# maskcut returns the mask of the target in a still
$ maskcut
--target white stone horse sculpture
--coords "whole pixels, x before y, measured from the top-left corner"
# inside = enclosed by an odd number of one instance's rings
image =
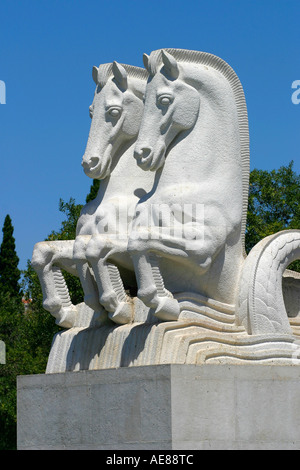
[[[85,172],[90,178],[102,180],[96,198],[84,206],[77,224],[76,239],[65,241],[45,241],[36,244],[33,251],[32,264],[39,276],[43,292],[43,304],[45,309],[55,316],[59,325],[69,328],[78,325],[78,315],[81,305],[72,305],[61,270],[61,268],[80,278],[84,293],[83,315],[87,315],[86,305],[92,310],[92,314],[101,321],[106,319],[103,307],[107,307],[113,320],[122,323],[124,319],[119,314],[113,315],[118,306],[125,307],[127,298],[124,287],[129,290],[135,288],[135,279],[133,267],[130,257],[126,251],[128,234],[129,216],[141,196],[152,187],[152,178],[137,166],[133,156],[133,145],[137,136],[143,111],[143,97],[148,73],[144,69],[115,63],[105,64],[93,68],[93,78],[97,85],[90,111],[92,119],[90,133],[82,163]],[[86,259],[86,250],[88,243],[96,236],[97,243],[92,242],[94,250],[89,249],[93,270]],[[113,264],[107,263],[112,245],[117,247],[117,260]],[[80,326],[88,326],[88,322],[83,319]],[[100,260],[100,251],[105,259]],[[125,212],[120,217],[119,210]]]
[[[205,302],[212,300],[224,305],[235,305],[239,278],[244,259],[244,239],[248,194],[249,162],[248,122],[243,90],[238,77],[228,64],[211,54],[175,49],[165,49],[152,52],[150,57],[144,55],[144,64],[150,74],[146,89],[144,113],[135,150],[135,157],[141,168],[155,172],[154,189],[138,203],[132,231],[129,241],[129,249],[135,265],[139,298],[148,306],[155,309],[154,315],[162,320],[176,320],[181,311],[175,296],[184,292],[198,294]]]
[[[300,363],[296,337],[300,338],[299,286],[300,276],[286,269],[289,263],[300,256],[300,229],[280,232],[259,242],[247,256],[244,249],[249,180],[249,146],[247,111],[242,87],[235,73],[223,60],[206,53],[173,49],[153,52],[143,60],[150,75],[146,87],[144,108],[141,100],[145,87],[145,73],[126,66],[108,65],[93,70],[97,87],[91,111],[93,119],[83,163],[86,174],[93,178],[103,178],[97,198],[84,208],[78,223],[76,240],[72,242],[50,242],[38,244],[34,253],[35,265],[46,293],[45,302],[52,301],[51,312],[59,318],[60,324],[77,327],[57,333],[53,341],[46,372],[50,373],[84,369],[102,369],[159,364],[247,363],[288,364]],[[74,314],[78,306],[66,307],[62,300],[64,289],[58,282],[61,267],[69,268],[69,264],[75,267],[85,291],[85,308]],[[74,317],[88,317],[92,313],[104,320],[101,325],[95,322],[78,322]],[[106,322],[108,316],[116,323]],[[87,303],[92,311],[86,312]]]

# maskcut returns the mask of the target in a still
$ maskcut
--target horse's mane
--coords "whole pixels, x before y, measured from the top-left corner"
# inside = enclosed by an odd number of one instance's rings
[[[243,202],[242,223],[242,239],[244,254],[246,258],[245,245],[245,236],[247,217],[249,184],[250,164],[249,139],[248,119],[247,108],[243,88],[238,77],[232,68],[222,59],[212,54],[198,51],[194,51],[179,49],[166,48],[164,50],[172,55],[177,61],[182,62],[192,63],[205,65],[211,67],[221,73],[229,83],[233,91],[237,108],[239,128],[242,167]],[[163,64],[162,60],[161,49],[151,52],[148,63],[148,67],[151,75],[155,75],[158,70],[159,65]]]

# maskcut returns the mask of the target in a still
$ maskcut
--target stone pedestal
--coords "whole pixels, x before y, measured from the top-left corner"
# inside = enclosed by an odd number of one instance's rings
[[[115,369],[82,371],[18,377],[18,449],[54,449],[155,450],[240,449],[300,449],[300,370],[298,366],[270,365],[167,365],[128,367]]]

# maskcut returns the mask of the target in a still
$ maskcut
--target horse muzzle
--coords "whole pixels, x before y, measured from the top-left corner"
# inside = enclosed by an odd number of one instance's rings
[[[165,145],[162,145],[154,150],[151,146],[136,147],[134,153],[134,157],[137,161],[140,168],[146,171],[155,171],[163,165],[164,161],[165,149],[166,151]]]
[[[151,166],[151,164],[153,157],[153,149],[150,147],[142,147],[140,148],[136,147],[134,153],[134,157],[136,160],[139,166],[144,169],[148,169],[148,166]]]

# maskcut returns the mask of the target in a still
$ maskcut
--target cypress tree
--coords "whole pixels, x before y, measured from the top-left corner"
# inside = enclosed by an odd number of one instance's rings
[[[3,233],[3,238],[2,243],[0,249],[0,288],[2,292],[6,292],[11,295],[16,297],[20,295],[20,287],[19,283],[20,279],[20,270],[18,269],[19,259],[16,252],[15,244],[15,240],[13,236],[13,232],[14,230],[11,219],[9,215],[6,215],[2,231]]]

